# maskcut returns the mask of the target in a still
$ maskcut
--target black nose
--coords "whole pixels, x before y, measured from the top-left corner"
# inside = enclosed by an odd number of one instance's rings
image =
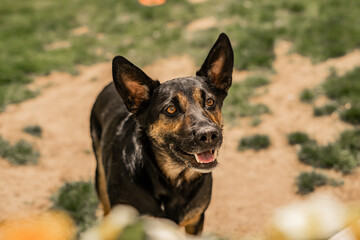
[[[220,138],[220,134],[219,130],[213,127],[207,127],[199,130],[195,132],[195,137],[198,143],[203,144],[208,144],[217,142]]]

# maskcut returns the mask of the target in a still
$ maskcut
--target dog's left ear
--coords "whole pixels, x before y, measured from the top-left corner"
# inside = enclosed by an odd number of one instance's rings
[[[122,56],[118,56],[113,59],[112,67],[113,75],[113,81],[115,85],[116,89],[122,98],[129,112],[134,113],[138,112],[139,109],[145,107],[149,101],[154,89],[160,85],[159,81],[155,81],[145,74],[144,72]]]
[[[200,69],[196,73],[197,77],[198,76],[206,77],[217,89],[226,94],[232,83],[232,76],[234,60],[233,51],[230,41],[228,37],[225,33],[221,33],[218,38],[208,55]]]

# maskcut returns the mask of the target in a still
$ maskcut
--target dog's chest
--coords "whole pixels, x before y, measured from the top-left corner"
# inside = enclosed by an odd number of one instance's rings
[[[166,216],[174,221],[179,224],[200,214],[205,211],[210,201],[211,193],[211,177],[209,176],[201,180],[190,183],[183,182],[180,186],[167,186],[166,191],[163,187],[162,195],[158,195],[159,197],[159,207]]]

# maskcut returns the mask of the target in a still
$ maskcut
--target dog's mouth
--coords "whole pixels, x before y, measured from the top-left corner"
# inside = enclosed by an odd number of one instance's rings
[[[179,158],[188,160],[188,163],[190,163],[191,167],[200,170],[208,172],[217,166],[217,162],[216,157],[217,157],[218,149],[210,149],[202,152],[194,153],[188,153],[172,145],[170,145],[170,147],[173,151]]]
[[[212,162],[215,161],[216,157],[215,152],[217,151],[215,150],[207,150],[207,151],[199,153],[195,153],[194,155],[197,162],[201,164],[207,164]]]

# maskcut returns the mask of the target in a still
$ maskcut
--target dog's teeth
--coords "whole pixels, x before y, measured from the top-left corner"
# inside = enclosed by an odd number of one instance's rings
[[[197,154],[194,154],[195,158],[198,163],[201,163],[199,159]]]

